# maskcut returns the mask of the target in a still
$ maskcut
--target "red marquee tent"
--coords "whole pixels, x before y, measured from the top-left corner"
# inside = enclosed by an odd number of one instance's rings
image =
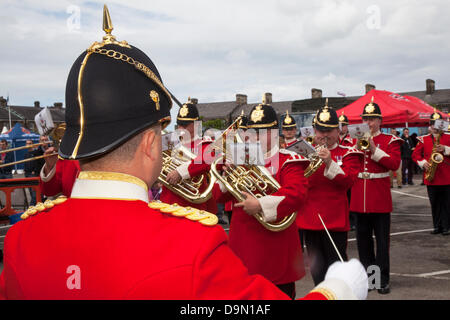
[[[406,95],[404,96],[387,91],[377,90],[371,90],[365,95],[345,107],[338,110],[338,116],[343,112],[348,117],[350,125],[363,122],[361,116],[364,106],[370,102],[373,96],[375,104],[376,102],[380,107],[383,118],[382,127],[404,127],[402,126],[417,127],[428,126],[430,117],[434,110],[434,108],[418,98]],[[447,114],[438,111],[445,119],[449,118]]]

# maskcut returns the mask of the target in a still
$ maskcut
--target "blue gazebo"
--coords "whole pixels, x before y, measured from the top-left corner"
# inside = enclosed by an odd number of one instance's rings
[[[28,129],[23,127],[20,123],[16,123],[14,127],[10,130],[0,135],[0,140],[3,139],[7,140],[10,148],[14,148],[18,147],[25,146],[27,140],[31,140],[35,143],[39,142],[40,135],[33,132]],[[21,150],[14,151],[14,157],[15,161],[23,160],[26,152],[26,148]],[[15,170],[22,169],[24,168],[24,164],[15,164]]]

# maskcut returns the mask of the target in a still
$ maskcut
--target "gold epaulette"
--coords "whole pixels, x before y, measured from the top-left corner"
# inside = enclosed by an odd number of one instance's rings
[[[216,215],[206,211],[190,207],[183,207],[176,204],[169,204],[158,201],[152,201],[147,205],[151,208],[167,214],[171,214],[172,216],[179,217],[183,217],[193,221],[197,221],[204,225],[209,226],[215,226],[218,222],[218,218]]]
[[[40,202],[38,203],[34,206],[29,207],[20,217],[23,221],[24,220],[38,213],[52,208],[56,205],[60,204],[66,201],[67,200],[67,196],[61,196],[54,200],[46,200],[44,203]]]

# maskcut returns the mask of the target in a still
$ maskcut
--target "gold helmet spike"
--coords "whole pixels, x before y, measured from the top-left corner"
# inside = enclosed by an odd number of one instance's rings
[[[107,7],[105,3],[103,10],[103,29],[107,35],[111,35],[112,30],[114,29],[112,24],[108,8]]]
[[[120,46],[123,47],[131,48],[129,44],[124,40],[119,42],[116,39],[111,33],[114,28],[113,27],[110,16],[109,11],[106,5],[104,5],[103,12],[103,29],[106,34],[103,38],[101,43],[97,42],[94,42],[88,50],[92,50],[98,49],[108,44],[115,44]]]

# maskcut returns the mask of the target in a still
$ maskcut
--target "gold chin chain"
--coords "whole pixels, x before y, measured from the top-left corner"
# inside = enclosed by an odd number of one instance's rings
[[[121,60],[128,63],[128,64],[132,65],[137,69],[142,72],[162,89],[169,99],[171,109],[172,103],[171,96],[158,77],[146,66],[142,63],[120,52],[110,49],[103,49],[96,47],[92,47],[86,50],[89,52],[101,54],[106,56],[117,60]]]

